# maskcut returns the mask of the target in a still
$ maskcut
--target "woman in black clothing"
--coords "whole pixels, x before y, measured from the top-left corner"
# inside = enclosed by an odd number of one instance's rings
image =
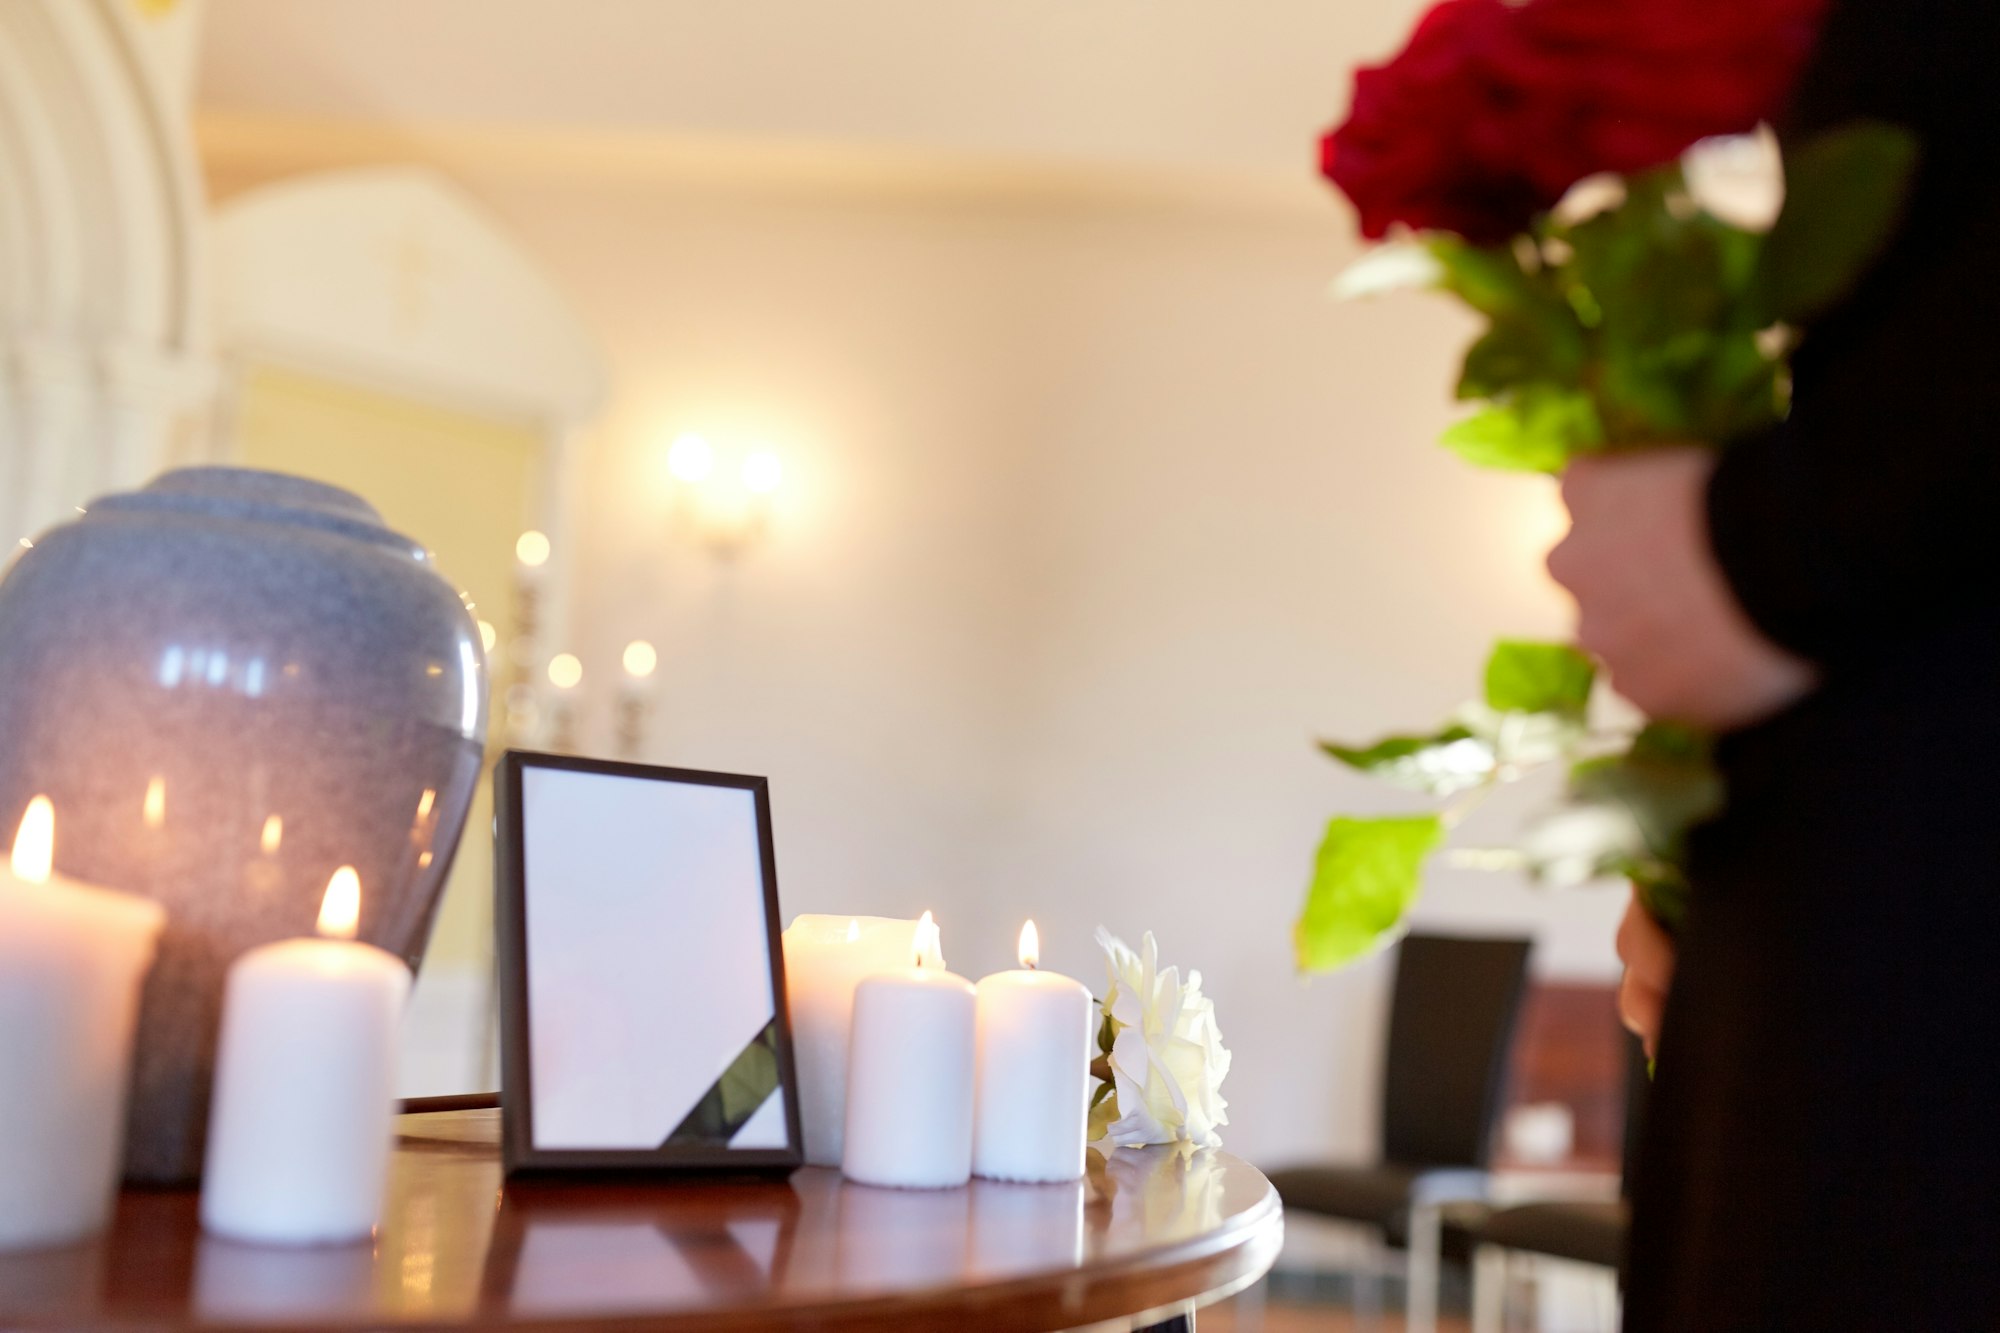
[[[1985,0],[1833,0],[1783,134],[1792,140],[1861,115],[1906,125],[1921,142],[1920,169],[1895,240],[1846,303],[1803,331],[1789,420],[1714,456],[1691,448],[1591,460],[1564,479],[1574,527],[1549,564],[1578,600],[1580,640],[1606,662],[1619,689],[1649,712],[1718,728],[1729,806],[1691,845],[1692,911],[1675,951],[1636,909],[1622,932],[1628,1021],[1657,1040],[1659,1070],[1635,1187],[1627,1329],[2000,1329],[2000,799],[2000,592],[1990,537],[2000,520],[2000,8]]]

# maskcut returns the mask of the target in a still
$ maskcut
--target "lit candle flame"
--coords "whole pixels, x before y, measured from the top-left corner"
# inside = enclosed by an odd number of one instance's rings
[[[158,829],[164,826],[166,815],[166,784],[163,776],[154,776],[149,782],[144,797],[142,815],[145,826],[150,829]]]
[[[1031,919],[1025,922],[1019,938],[1018,955],[1022,968],[1033,970],[1037,968],[1039,959],[1039,941],[1037,928]]]
[[[284,830],[282,817],[274,813],[267,817],[261,833],[260,846],[263,853],[268,856],[275,855],[281,848]]]
[[[30,803],[22,819],[12,851],[12,870],[16,877],[27,882],[46,884],[51,877],[54,839],[54,807],[47,795],[37,795]]]
[[[360,883],[357,870],[345,865],[334,873],[327,888],[317,926],[319,934],[330,938],[353,939],[357,932],[360,902]]]
[[[931,912],[927,910],[923,913],[916,926],[913,943],[917,968],[923,968],[926,964],[926,956],[940,948],[940,932]]]
[[[846,942],[851,943],[856,942],[859,937],[859,928],[858,919],[851,919],[846,936]]]

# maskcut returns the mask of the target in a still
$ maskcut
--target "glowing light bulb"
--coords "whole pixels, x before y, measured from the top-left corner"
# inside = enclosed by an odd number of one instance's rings
[[[52,801],[46,795],[37,795],[30,802],[23,817],[13,847],[11,864],[14,875],[23,881],[46,884],[52,875],[55,815]]]
[[[744,461],[741,472],[742,481],[746,489],[754,494],[770,494],[781,486],[783,479],[783,466],[777,455],[767,450],[751,453]]]
[[[714,452],[708,442],[699,435],[690,433],[679,436],[669,449],[667,459],[669,471],[679,480],[690,483],[700,482],[711,474],[714,464]]]
[[[577,686],[583,677],[583,668],[579,659],[573,654],[563,653],[557,655],[550,660],[547,670],[548,680],[559,689],[567,691]]]
[[[516,547],[516,555],[521,564],[530,568],[537,568],[545,565],[553,552],[549,538],[540,531],[530,530],[520,535]]]
[[[360,883],[357,870],[350,866],[343,866],[333,874],[325,894],[317,925],[319,934],[330,938],[353,939],[357,933],[360,902]]]
[[[1018,957],[1023,968],[1032,970],[1038,966],[1039,956],[1039,942],[1037,928],[1031,919],[1025,922],[1019,938]]]
[[[656,650],[648,641],[636,640],[625,647],[622,661],[625,672],[635,680],[650,677],[658,666],[658,655]]]

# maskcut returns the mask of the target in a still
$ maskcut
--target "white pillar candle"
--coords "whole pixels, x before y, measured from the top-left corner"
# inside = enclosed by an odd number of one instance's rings
[[[944,969],[924,965],[928,936],[936,932],[926,913],[909,968],[866,977],[855,987],[842,1165],[844,1176],[863,1184],[912,1188],[949,1188],[963,1185],[971,1178],[975,992],[970,982]]]
[[[0,1250],[64,1244],[90,1235],[105,1226],[115,1194],[123,1137],[133,1032],[141,986],[166,915],[157,903],[79,883],[53,872],[54,810],[46,797],[36,797],[24,818],[9,867],[0,867]]]
[[[378,1220],[392,1138],[396,1039],[412,976],[403,961],[382,950],[353,941],[359,910],[359,883],[352,868],[342,868],[329,885],[318,929],[325,938],[284,941],[250,950],[233,965],[227,978],[201,1206],[202,1224],[212,1232],[241,1240],[282,1244],[330,1243],[367,1237]]]
[[[849,1047],[855,987],[863,978],[876,973],[908,969],[916,952],[917,920],[801,914],[782,935],[786,983],[807,1163],[838,1167],[842,1159]],[[925,964],[941,971],[946,967],[935,931],[931,932]]]
[[[1093,1000],[1084,985],[1063,975],[1037,970],[1038,942],[1033,922],[1026,923],[1020,939],[1021,969],[986,976],[977,985],[977,1056],[974,1173],[1002,1181],[1048,1182],[1076,1180],[1084,1175]]]

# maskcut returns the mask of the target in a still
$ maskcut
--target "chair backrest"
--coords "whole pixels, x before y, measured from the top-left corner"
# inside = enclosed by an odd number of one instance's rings
[[[1407,1165],[1485,1167],[1505,1085],[1508,1060],[1525,981],[1531,942],[1524,939],[1476,939],[1412,934],[1400,944],[1393,991],[1385,1066],[1382,1140],[1384,1160]]]

